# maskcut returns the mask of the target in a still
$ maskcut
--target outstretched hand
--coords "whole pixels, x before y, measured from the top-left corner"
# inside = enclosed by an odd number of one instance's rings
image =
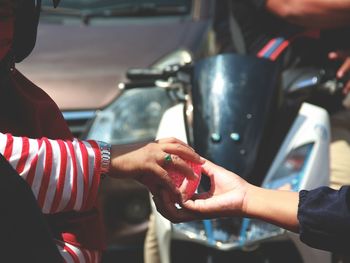
[[[209,176],[211,183],[211,188],[209,192],[197,195],[193,199],[182,203],[179,208],[171,199],[170,195],[165,191],[161,191],[161,195],[153,197],[158,211],[165,217],[174,223],[213,218],[239,216],[256,218],[282,227],[291,231],[298,232],[299,228],[299,223],[297,216],[299,196],[297,192],[281,190],[270,190],[255,186],[250,184],[237,175],[227,170],[208,161],[202,165],[202,171]]]
[[[211,186],[209,192],[198,194],[195,195],[192,199],[182,203],[180,208],[172,201],[169,195],[166,191],[162,191],[160,196],[154,196],[154,201],[159,212],[165,217],[173,222],[179,222],[219,217],[242,215],[242,211],[244,210],[244,201],[249,185],[246,181],[237,175],[207,160],[202,166],[202,172],[210,178]]]
[[[111,161],[111,165],[109,175],[116,178],[127,178],[134,179],[145,185],[153,195],[159,195],[161,189],[165,190],[170,194],[172,201],[179,201],[182,197],[179,189],[177,189],[168,174],[167,170],[171,168],[177,170],[186,177],[190,179],[195,179],[197,175],[194,174],[192,170],[185,161],[186,160],[195,163],[202,164],[203,162],[199,155],[189,146],[185,143],[175,138],[165,138],[148,144],[136,150],[120,155],[116,153],[118,146],[112,146]]]

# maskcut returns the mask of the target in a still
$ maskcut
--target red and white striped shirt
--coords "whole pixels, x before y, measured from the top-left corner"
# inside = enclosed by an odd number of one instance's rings
[[[9,134],[0,133],[0,152],[18,173],[30,186],[44,214],[49,214],[67,211],[85,211],[91,209],[96,200],[100,180],[101,162],[101,155],[99,143],[95,141],[65,140],[53,140],[46,138],[36,139],[32,139],[24,137],[16,137]],[[57,241],[57,246],[66,262],[80,263],[81,262],[91,263],[99,262],[100,256],[100,252],[96,251],[90,251],[61,241]]]

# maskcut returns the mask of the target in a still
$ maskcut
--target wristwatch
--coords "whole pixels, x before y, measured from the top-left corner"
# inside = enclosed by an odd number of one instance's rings
[[[111,156],[111,144],[105,142],[99,141],[97,141],[98,144],[100,149],[101,155],[101,177],[104,178],[108,173],[110,168]]]

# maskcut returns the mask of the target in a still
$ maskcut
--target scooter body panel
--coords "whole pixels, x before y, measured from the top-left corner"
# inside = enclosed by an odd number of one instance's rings
[[[298,190],[305,189],[312,189],[320,186],[329,184],[329,150],[330,136],[329,117],[326,111],[319,107],[304,102],[295,120],[284,140],[272,164],[262,185],[264,187],[270,183],[276,171],[291,150],[306,144],[313,144],[313,146],[302,173],[301,179],[298,185]],[[168,137],[175,137],[187,143],[188,141],[186,133],[185,107],[183,103],[179,104],[168,109],[163,116],[158,129],[157,139]],[[172,223],[166,219],[156,211],[154,204],[152,202],[152,207],[155,214],[156,231],[158,240],[161,262],[166,263],[170,263],[170,254],[171,256],[170,246],[172,239]],[[286,231],[282,234],[281,239],[290,239],[296,246],[304,263],[315,262],[327,263],[331,262],[331,253],[311,248],[302,243],[297,234]],[[266,240],[256,241],[258,242],[269,242]],[[240,249],[238,245],[236,249]]]
[[[180,103],[168,109],[164,114],[161,120],[157,134],[156,139],[159,139],[169,137],[174,137],[181,140],[187,144],[187,140],[184,113],[184,104]],[[155,213],[155,217],[156,231],[158,243],[160,247],[159,251],[161,260],[162,263],[170,263],[170,249],[171,235],[172,231],[171,222],[158,213],[155,207],[153,202],[151,202],[153,211]]]
[[[273,162],[262,185],[265,186],[272,180],[278,168],[292,150],[298,147],[309,144],[313,144],[312,148],[304,167],[303,168],[300,182],[297,190],[307,189],[307,190],[322,186],[329,186],[329,156],[330,132],[329,116],[325,110],[317,106],[307,103],[303,103],[295,120]]]

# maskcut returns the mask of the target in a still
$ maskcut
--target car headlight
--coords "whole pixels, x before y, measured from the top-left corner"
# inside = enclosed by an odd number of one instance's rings
[[[154,140],[160,120],[165,110],[173,105],[173,100],[169,96],[168,92],[160,88],[154,87],[152,88],[137,88],[129,90],[125,90],[110,106],[96,114],[96,118],[91,126],[87,136],[88,139],[92,139],[104,141],[113,144],[119,144],[134,143],[143,141]]]
[[[281,162],[276,170],[266,180],[262,185],[262,187],[270,189],[280,189],[294,191],[298,191],[300,187],[308,161],[315,143],[309,143],[292,149],[282,162]],[[241,238],[241,245],[248,245],[260,240],[267,239],[282,235],[286,230],[274,225],[255,219],[251,219],[245,218],[242,223]]]
[[[91,139],[99,140],[115,144],[122,144],[153,140],[155,137],[160,120],[165,110],[174,105],[174,100],[170,97],[168,92],[163,89],[155,87],[149,88],[140,87],[129,90],[125,90],[109,107],[97,113],[95,119],[88,132],[86,138]],[[163,69],[170,65],[191,63],[192,59],[191,55],[188,51],[180,49],[165,56],[155,63],[152,67],[156,68]]]
[[[177,65],[182,65],[187,64],[192,62],[192,56],[189,52],[189,51],[182,49],[181,49],[170,53],[159,60],[152,66],[153,68],[162,69],[166,68],[167,66],[174,65],[179,64]]]

